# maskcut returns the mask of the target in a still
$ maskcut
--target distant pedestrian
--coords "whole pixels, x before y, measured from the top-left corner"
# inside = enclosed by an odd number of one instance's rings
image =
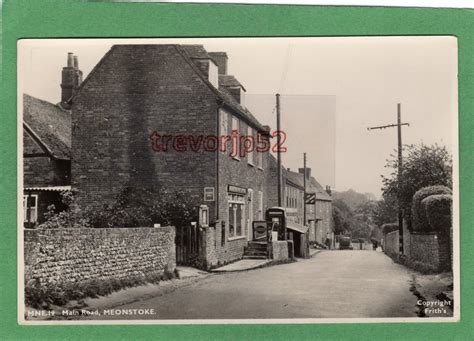
[[[325,244],[328,250],[329,248],[330,250],[330,245],[331,243],[328,232],[326,235]]]

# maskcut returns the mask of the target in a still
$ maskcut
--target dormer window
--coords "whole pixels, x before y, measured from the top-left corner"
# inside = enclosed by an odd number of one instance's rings
[[[219,79],[218,68],[216,64],[211,60],[209,60],[208,78],[210,83],[217,89],[218,89],[219,85]]]
[[[245,92],[241,87],[240,89],[240,102],[241,106],[245,108]]]

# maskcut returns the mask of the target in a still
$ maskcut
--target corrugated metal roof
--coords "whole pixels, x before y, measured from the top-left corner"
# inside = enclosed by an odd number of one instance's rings
[[[71,190],[71,186],[50,186],[48,187],[27,187],[23,189],[26,191],[61,191],[59,192]]]
[[[302,225],[299,224],[291,221],[287,221],[286,226],[287,224],[287,228],[291,230],[296,231],[303,234],[307,232],[309,228],[309,227]]]

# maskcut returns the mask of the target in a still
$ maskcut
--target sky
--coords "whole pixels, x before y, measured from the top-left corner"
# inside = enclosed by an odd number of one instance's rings
[[[282,155],[283,165],[294,170],[303,166],[303,153],[307,153],[307,165],[320,183],[339,191],[353,189],[359,192],[368,192],[380,197],[381,175],[390,173],[384,166],[397,147],[397,128],[367,131],[367,127],[397,123],[397,103],[401,103],[402,121],[409,123],[410,127],[403,127],[403,144],[442,144],[453,153],[457,151],[457,40],[453,37],[409,36],[405,37],[248,38],[178,39],[65,39],[23,40],[18,43],[19,63],[18,74],[19,94],[24,93],[55,103],[60,101],[61,70],[66,64],[67,51],[79,56],[79,66],[86,77],[92,69],[113,44],[161,43],[202,44],[209,51],[225,51],[228,55],[228,74],[234,75],[247,89],[245,105],[263,123],[276,130],[275,93],[281,94],[281,130],[285,132],[287,152]]]

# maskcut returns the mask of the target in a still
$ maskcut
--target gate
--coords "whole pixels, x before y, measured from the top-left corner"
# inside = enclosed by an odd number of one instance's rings
[[[196,261],[198,261],[200,253],[201,242],[201,238],[202,232],[198,226],[193,225],[176,228],[176,237],[175,241],[176,249],[176,261],[177,265],[195,265]]]

